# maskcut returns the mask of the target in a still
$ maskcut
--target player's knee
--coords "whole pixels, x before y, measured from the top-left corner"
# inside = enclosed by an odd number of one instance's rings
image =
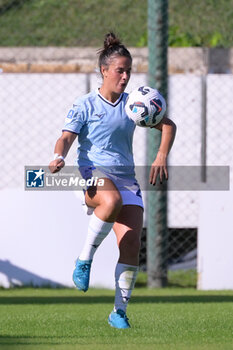
[[[119,212],[122,206],[122,199],[120,193],[117,191],[112,191],[111,193],[104,197],[104,203],[109,212]]]

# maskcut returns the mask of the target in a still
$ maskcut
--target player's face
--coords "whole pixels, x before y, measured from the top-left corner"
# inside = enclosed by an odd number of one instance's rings
[[[103,81],[105,88],[107,88],[109,92],[117,94],[121,94],[125,89],[127,85],[130,78],[132,61],[129,57],[120,56],[116,56],[116,57],[112,59],[108,67],[102,67],[102,71],[104,82]]]

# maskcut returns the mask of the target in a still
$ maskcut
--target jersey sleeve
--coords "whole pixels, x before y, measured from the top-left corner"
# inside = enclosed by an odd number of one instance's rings
[[[65,119],[64,127],[63,127],[62,131],[69,131],[74,133],[79,134],[82,127],[86,122],[85,117],[84,109],[83,109],[81,104],[74,104],[72,108],[69,111],[66,118]]]

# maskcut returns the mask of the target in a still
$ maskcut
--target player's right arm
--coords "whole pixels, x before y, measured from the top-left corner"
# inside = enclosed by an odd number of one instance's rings
[[[77,135],[78,134],[68,131],[63,131],[61,137],[57,140],[54,151],[55,155],[55,159],[50,162],[49,167],[51,173],[55,173],[59,171],[64,167],[65,163],[64,159],[66,156]]]

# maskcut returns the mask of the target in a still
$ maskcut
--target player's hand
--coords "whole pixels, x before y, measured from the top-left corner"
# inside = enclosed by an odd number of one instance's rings
[[[50,172],[53,173],[59,172],[65,165],[65,161],[62,159],[56,159],[52,161],[51,161],[49,165]]]
[[[163,153],[159,151],[155,160],[152,164],[150,171],[150,175],[149,178],[150,184],[155,185],[158,177],[161,185],[165,176],[166,181],[167,180],[168,180],[167,160],[167,156]]]

